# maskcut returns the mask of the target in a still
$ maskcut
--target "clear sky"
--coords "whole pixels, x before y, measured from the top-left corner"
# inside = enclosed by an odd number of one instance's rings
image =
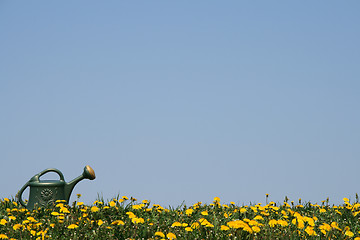
[[[314,203],[330,198],[330,203],[339,204],[344,196],[354,200],[356,192],[360,192],[359,170],[360,166],[360,13],[360,1],[210,1],[206,0],[190,1],[8,1],[0,0],[0,198],[15,196],[18,190],[34,175],[47,168],[59,168],[68,182],[81,174],[84,166],[88,164],[95,170],[97,177],[94,181],[84,180],[75,187],[71,201],[81,192],[83,202],[92,203],[100,194],[106,200],[118,195],[150,200],[156,204],[177,206],[184,202],[189,205],[199,201],[210,203],[217,195],[223,203],[233,201],[237,204],[265,202],[265,194],[270,194],[270,200],[281,203],[286,196],[295,201],[299,198]],[[50,173],[47,178],[57,178]]]

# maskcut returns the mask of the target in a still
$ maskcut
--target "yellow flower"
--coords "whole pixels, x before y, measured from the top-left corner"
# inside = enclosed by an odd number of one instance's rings
[[[349,199],[347,198],[343,198],[343,201],[346,202],[344,203],[349,202]]]
[[[260,228],[257,226],[252,226],[253,233],[254,232],[256,233],[260,232]]]
[[[315,232],[313,227],[309,226],[307,226],[305,230],[306,233],[310,236],[316,236],[316,232]]]
[[[200,224],[197,222],[196,222],[192,224],[191,227],[192,229],[196,229],[200,227]]]
[[[245,208],[241,208],[240,211],[240,213],[245,213],[247,210]]]
[[[288,226],[288,222],[284,220],[277,220],[277,223],[282,226],[284,227]]]
[[[189,227],[187,227],[186,226],[185,231],[189,231],[187,232],[192,231],[193,231],[193,228]]]
[[[134,205],[133,204],[132,209],[141,209],[141,206],[139,205]]]
[[[104,223],[103,222],[101,219],[99,220],[98,221],[97,223],[99,227],[100,226]]]
[[[77,198],[80,198],[81,196],[81,194],[77,194]]]
[[[126,213],[129,217],[131,219],[136,217],[136,215],[134,213],[130,212],[126,212]]]
[[[128,197],[126,196],[122,196],[122,199],[127,200],[128,200]]]
[[[24,220],[23,219],[22,224],[27,224],[31,222],[28,220]]]
[[[111,223],[113,225],[124,225],[125,223],[121,220],[116,220]]]
[[[258,215],[253,219],[256,220],[264,220],[262,216]]]
[[[220,230],[225,231],[229,230],[231,228],[227,227],[229,226],[221,225]]]
[[[346,236],[353,237],[354,235],[354,233],[350,231],[346,231],[345,234]]]
[[[162,238],[165,238],[165,234],[161,232],[157,232],[156,231],[155,236],[158,236]]]
[[[16,220],[16,217],[12,216],[9,216],[9,219],[14,220]]]
[[[69,229],[73,229],[78,228],[78,225],[74,224],[72,224],[68,226]]]
[[[65,207],[61,207],[60,210],[60,212],[65,213],[70,213],[69,210]]]
[[[271,219],[268,224],[269,224],[270,227],[275,227],[276,223],[277,225],[277,220],[273,219]]]
[[[146,204],[150,202],[147,200],[142,200],[142,203]]]
[[[191,215],[192,214],[194,210],[192,209],[187,209],[185,212],[186,215]]]
[[[341,230],[339,227],[337,222],[332,222],[331,225],[332,228],[342,231]]]
[[[171,227],[180,227],[183,225],[179,222],[174,222]]]
[[[0,234],[0,239],[8,239],[7,235],[3,234]]]
[[[77,206],[80,206],[84,204],[83,202],[77,202]]]
[[[15,231],[23,226],[20,224],[15,224],[13,227],[13,228]]]
[[[7,220],[5,219],[1,219],[0,221],[0,225],[5,225],[7,222]]]
[[[207,211],[204,211],[200,213],[205,216],[209,214],[208,213]]]
[[[96,206],[92,206],[94,207],[91,207],[91,212],[98,212],[99,210],[100,209]]]
[[[249,226],[244,221],[240,220],[233,220],[235,221],[231,221],[226,224],[231,228],[237,229],[240,228],[245,228],[245,227],[249,228]]]
[[[110,201],[109,203],[110,207],[112,207],[116,206],[116,203],[114,201]]]
[[[329,224],[323,223],[323,224],[319,226],[320,231],[321,230],[324,230],[326,233],[326,231],[330,231],[331,230],[331,226]]]
[[[220,198],[219,197],[215,197],[214,199],[214,203],[215,202],[219,203],[220,202]]]
[[[171,239],[176,239],[176,235],[173,233],[170,232],[166,235],[168,239],[173,240]]]
[[[5,203],[6,202],[10,202],[10,201],[8,198],[4,198]]]
[[[326,211],[326,209],[322,209],[324,208],[320,209],[320,213],[325,213]]]
[[[28,220],[31,222],[37,222],[37,220],[36,220],[32,217],[27,217],[27,221]]]
[[[132,222],[136,224],[140,223],[144,223],[144,219],[142,218],[138,218],[134,217],[136,218],[132,218]]]
[[[207,220],[208,219],[203,218],[199,219],[199,223],[200,221],[201,225],[207,226],[206,227],[210,226],[209,227],[213,226],[212,227],[214,226]]]

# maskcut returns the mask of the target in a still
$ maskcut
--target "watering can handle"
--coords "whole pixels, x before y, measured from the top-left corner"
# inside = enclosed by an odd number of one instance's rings
[[[24,191],[29,185],[30,182],[39,181],[39,178],[43,175],[49,172],[55,172],[60,176],[60,180],[64,181],[64,177],[62,173],[57,169],[53,168],[50,168],[43,171],[38,174],[37,174],[28,181],[20,190],[17,195],[18,195],[18,199],[21,205],[24,205],[22,206],[27,207],[27,205],[22,199],[22,195]]]
[[[60,172],[60,170],[54,168],[50,168],[48,169],[47,169],[43,171],[38,174],[37,175],[38,179],[39,178],[43,175],[49,172],[55,172],[60,176],[60,180],[65,181],[62,172]]]
[[[22,206],[27,207],[27,205],[22,199],[22,195],[25,189],[29,186],[29,182],[27,182],[20,190],[17,195],[19,201]]]

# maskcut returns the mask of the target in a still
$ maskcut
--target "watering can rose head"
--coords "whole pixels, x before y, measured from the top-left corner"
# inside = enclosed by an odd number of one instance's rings
[[[38,174],[32,177],[20,190],[17,195],[19,202],[25,207],[30,210],[38,206],[47,206],[53,203],[58,200],[64,200],[68,203],[72,191],[75,185],[80,181],[84,179],[88,179],[92,180],[95,179],[95,173],[93,169],[88,165],[84,167],[83,174],[69,182],[65,182],[63,174],[57,169],[53,168],[46,169]],[[40,180],[40,177],[49,172],[54,172],[58,174],[60,178],[59,180]],[[29,200],[27,204],[22,200],[22,195],[24,191],[28,187],[30,187]]]
[[[88,165],[86,166],[85,166],[83,174],[85,178],[92,180],[96,178],[94,170]]]

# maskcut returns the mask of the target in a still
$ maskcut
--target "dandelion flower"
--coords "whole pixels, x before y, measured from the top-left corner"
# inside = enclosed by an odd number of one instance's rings
[[[94,207],[91,207],[91,212],[98,212],[99,210],[100,209],[96,206],[92,206]]]
[[[111,223],[113,225],[124,225],[125,223],[121,220],[116,220]]]
[[[74,224],[72,224],[68,226],[69,229],[73,229],[78,228],[78,225]]]
[[[15,231],[23,226],[20,224],[15,224],[13,227],[13,228]]]
[[[257,226],[253,226],[251,227],[253,231],[253,232],[257,233],[260,232],[260,228]]]
[[[0,225],[5,225],[7,222],[7,220],[5,219],[1,219],[0,221]]]
[[[98,225],[99,226],[100,226],[104,223],[101,219],[100,220],[99,219],[97,223]]]
[[[306,226],[305,232],[310,236],[316,236],[316,232],[315,232],[313,227],[309,226],[307,228]]]
[[[112,201],[108,204],[112,207],[116,206],[116,203],[113,201]]]
[[[229,226],[221,225],[220,230],[225,231],[229,230],[231,228],[227,227]]]
[[[165,234],[161,232],[157,232],[156,231],[155,236],[158,236],[162,238],[165,238]]]
[[[173,240],[171,239],[176,239],[176,235],[173,233],[170,232],[166,235],[168,239]]]
[[[196,222],[192,224],[191,227],[192,229],[196,229],[200,227],[200,224],[197,222]]]
[[[191,232],[189,231],[193,231],[193,228],[189,227],[186,227],[185,230],[186,231]]]
[[[183,225],[179,222],[174,222],[171,227],[180,227]]]
[[[350,231],[346,231],[345,234],[345,235],[349,237],[353,237],[354,235],[354,233]]]
[[[7,235],[3,234],[0,234],[0,239],[8,239]]]
[[[271,219],[268,224],[269,224],[270,227],[275,227],[275,224],[276,226],[278,222],[276,221],[278,220],[273,219]]]
[[[208,213],[207,211],[204,211],[200,213],[205,216],[209,214]]]
[[[191,215],[192,214],[194,210],[192,209],[187,209],[185,212],[186,215]]]
[[[134,224],[143,223],[144,223],[144,219],[142,218],[137,218],[135,217],[131,219]]]

